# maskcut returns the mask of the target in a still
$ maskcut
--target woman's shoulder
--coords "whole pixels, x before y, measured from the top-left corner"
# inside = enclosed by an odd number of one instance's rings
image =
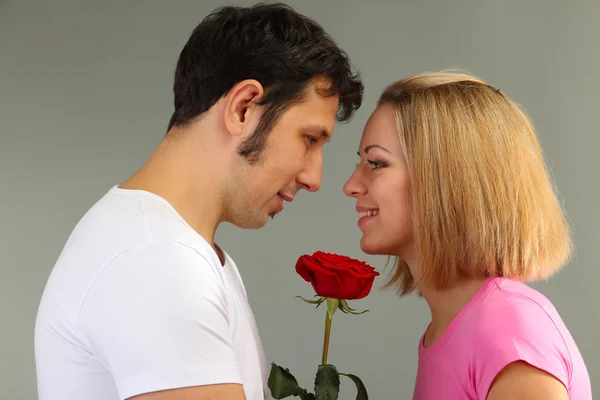
[[[529,337],[539,337],[540,334],[559,341],[566,328],[556,308],[546,296],[524,283],[504,278],[493,278],[487,284],[484,292],[478,299],[479,303],[471,307],[470,316],[471,327],[475,330],[475,336],[485,341],[495,340],[499,338],[520,336]]]
[[[522,361],[536,368],[552,375],[568,387],[570,383],[576,361],[577,351],[569,332],[551,301],[540,292],[522,283],[502,278],[494,278],[485,289],[485,293],[478,300],[479,304],[472,308],[469,332],[472,354],[471,362],[479,389],[488,388],[496,375],[505,367],[513,362]]]
[[[558,312],[550,300],[540,292],[520,282],[503,278],[489,278],[454,320],[449,328],[455,344],[470,347],[484,347],[491,350],[504,340],[509,341],[516,337],[531,338],[539,338],[541,334],[545,340],[563,342],[563,335],[569,333]]]

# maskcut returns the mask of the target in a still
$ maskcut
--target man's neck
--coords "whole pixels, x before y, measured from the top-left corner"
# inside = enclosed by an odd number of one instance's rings
[[[166,200],[189,225],[205,240],[214,248],[222,262],[224,256],[214,241],[217,228],[222,219],[223,207],[219,185],[220,181],[214,173],[214,167],[203,166],[197,163],[195,167],[184,161],[190,157],[184,145],[165,150],[160,148],[135,174],[119,186],[124,189],[136,189],[150,192]],[[201,158],[202,154],[190,156]],[[194,172],[193,168],[199,169]]]

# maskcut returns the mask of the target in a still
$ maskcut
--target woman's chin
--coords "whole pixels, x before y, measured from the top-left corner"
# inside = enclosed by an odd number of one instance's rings
[[[360,241],[360,247],[362,251],[366,254],[373,255],[378,255],[385,254],[385,252],[383,248],[378,244],[374,241],[370,240],[363,235],[363,236]]]

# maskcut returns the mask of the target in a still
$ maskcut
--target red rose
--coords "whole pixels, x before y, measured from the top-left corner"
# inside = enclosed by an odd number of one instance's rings
[[[318,251],[311,255],[304,255],[299,258],[296,264],[296,272],[306,281],[311,283],[317,295],[324,297],[349,300],[354,300],[366,297],[370,293],[375,277],[379,275],[375,269],[364,262],[344,256]]]

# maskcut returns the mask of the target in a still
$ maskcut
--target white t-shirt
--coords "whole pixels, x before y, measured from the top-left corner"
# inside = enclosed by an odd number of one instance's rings
[[[221,264],[214,249],[187,224],[179,214],[164,199],[144,191],[125,190],[114,187],[91,208],[73,230],[50,276],[43,294],[35,326],[35,352],[39,400],[110,400],[125,399],[139,394],[168,389],[220,383],[242,383],[248,400],[271,399],[267,385],[268,369],[255,321],[241,277],[233,260],[227,254],[225,266]]]

